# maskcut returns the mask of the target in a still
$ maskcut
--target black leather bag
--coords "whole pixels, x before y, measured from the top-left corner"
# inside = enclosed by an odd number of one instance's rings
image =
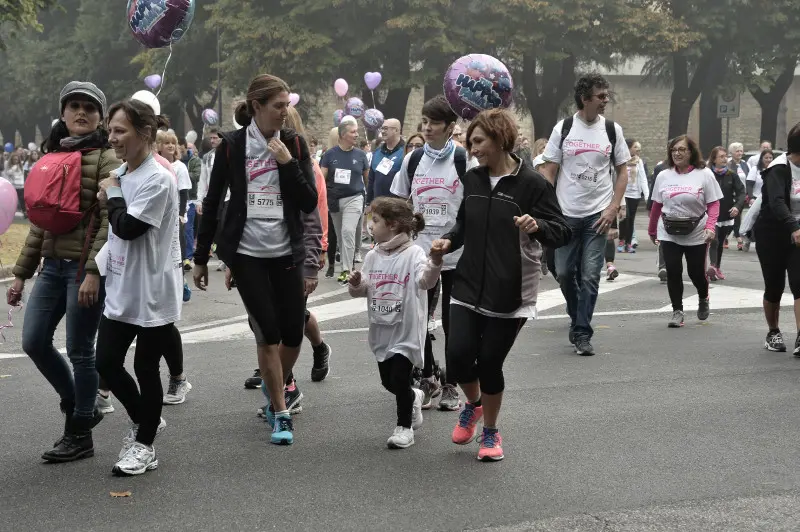
[[[680,236],[686,236],[692,233],[703,218],[704,217],[696,218],[669,218],[663,214],[662,217],[665,230],[669,235]]]

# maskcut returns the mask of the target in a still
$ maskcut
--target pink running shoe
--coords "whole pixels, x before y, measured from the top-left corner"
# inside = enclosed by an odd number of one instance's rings
[[[716,276],[718,280],[725,280],[726,278],[722,271],[718,268],[716,268]]]
[[[477,407],[467,402],[459,415],[459,419],[456,426],[453,431],[452,436],[452,441],[457,444],[461,445],[465,445],[471,442],[475,436],[477,422],[482,418],[483,410],[482,406]]]
[[[500,461],[505,457],[501,446],[502,442],[502,437],[497,429],[488,429],[484,427],[482,435],[479,439],[480,447],[477,457],[478,460],[486,462],[489,461]]]

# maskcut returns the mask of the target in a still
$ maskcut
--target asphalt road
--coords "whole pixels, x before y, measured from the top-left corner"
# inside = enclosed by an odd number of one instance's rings
[[[0,353],[0,530],[495,530],[499,531],[542,530],[797,530],[800,517],[800,426],[797,422],[799,359],[762,350],[765,327],[760,308],[761,280],[755,253],[727,252],[723,262],[729,280],[713,286],[711,320],[701,325],[689,310],[685,329],[668,330],[667,289],[654,277],[654,250],[645,244],[638,254],[619,257],[617,264],[623,274],[614,284],[603,281],[595,320],[597,357],[577,357],[568,344],[564,305],[550,276],[542,281],[541,319],[525,327],[506,363],[506,392],[500,421],[506,460],[490,464],[476,462],[477,443],[460,448],[448,440],[457,414],[431,411],[410,450],[389,451],[384,443],[394,427],[394,400],[380,385],[376,364],[366,345],[366,314],[331,280],[323,280],[311,305],[321,316],[326,341],[334,348],[332,374],[322,383],[310,383],[310,347],[306,344],[295,374],[305,396],[303,413],[296,417],[296,443],[289,448],[269,445],[267,426],[254,415],[261,403],[260,392],[243,390],[242,383],[255,367],[254,345],[241,318],[244,311],[236,293],[222,288],[222,274],[212,273],[210,292],[195,294],[184,310],[185,368],[194,387],[184,405],[164,407],[168,428],[156,441],[159,469],[137,478],[115,478],[110,474],[128,422],[121,406],[95,429],[96,457],[70,464],[45,465],[39,457],[57,437],[61,425],[56,396],[27,358],[17,357],[22,316],[16,316]],[[793,343],[791,308],[785,307],[783,321]],[[64,347],[63,326],[55,337],[57,347]],[[111,492],[131,491],[131,497],[111,498]],[[434,348],[443,359],[441,339]],[[687,279],[686,298],[694,293]]]

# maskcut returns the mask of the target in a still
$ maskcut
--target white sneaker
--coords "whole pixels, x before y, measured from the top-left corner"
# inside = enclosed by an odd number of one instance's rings
[[[110,393],[107,398],[98,391],[96,400],[96,404],[97,408],[100,413],[105,414],[114,413],[115,409],[111,400]]]
[[[163,404],[168,405],[175,405],[185,402],[187,393],[192,389],[192,385],[186,379],[179,381],[170,378],[167,392],[163,397]]]
[[[126,435],[123,439],[123,446],[118,456],[121,460],[127,452],[136,442],[136,437],[138,429],[138,424],[131,423],[130,427]],[[166,428],[167,424],[162,416],[156,432],[156,437]]]
[[[413,406],[412,415],[412,429],[417,430],[422,426],[423,422],[422,403],[424,396],[423,391],[417,388],[413,388],[415,395]],[[413,433],[412,438],[413,440]]]
[[[427,328],[428,332],[432,332],[436,330],[437,327],[435,318],[433,317],[429,317],[428,324]]]
[[[151,446],[147,446],[138,442],[134,442],[132,446],[127,451],[123,457],[117,462],[112,471],[114,474],[124,476],[140,475],[149,470],[155,470],[158,466],[158,462],[154,448]]]
[[[392,435],[387,441],[388,447],[392,449],[404,449],[409,447],[414,444],[414,433],[413,429],[400,426],[396,426]]]

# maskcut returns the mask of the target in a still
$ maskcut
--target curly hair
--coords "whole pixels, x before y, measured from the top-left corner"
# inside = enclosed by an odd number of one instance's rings
[[[575,86],[575,102],[578,109],[581,110],[584,108],[584,100],[590,100],[593,95],[594,88],[609,89],[609,82],[601,75],[599,73],[593,72],[585,75],[578,79]]]

